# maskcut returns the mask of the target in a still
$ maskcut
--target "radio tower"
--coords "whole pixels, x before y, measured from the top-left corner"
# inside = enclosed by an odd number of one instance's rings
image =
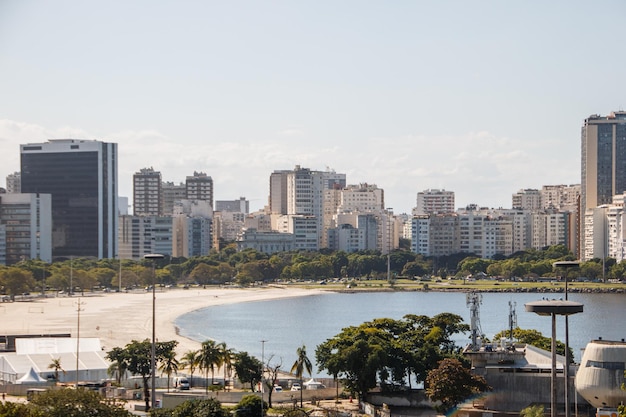
[[[472,351],[479,351],[480,347],[478,340],[483,335],[482,330],[480,325],[479,310],[479,306],[482,302],[482,295],[476,293],[472,291],[466,295],[466,303],[470,310],[471,322],[470,320],[471,340],[472,340],[471,347]]]
[[[516,302],[509,301],[509,338],[512,343],[513,339],[513,332],[516,327],[517,329],[517,318],[515,309],[516,305]]]

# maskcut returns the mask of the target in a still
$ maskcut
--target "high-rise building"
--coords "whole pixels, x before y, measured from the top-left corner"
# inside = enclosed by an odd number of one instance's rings
[[[40,259],[46,262],[51,262],[52,223],[51,202],[51,194],[30,194],[13,193],[0,195],[0,264],[12,265],[24,260],[33,259]]]
[[[22,193],[44,193],[51,194],[52,208],[52,257],[83,257],[112,258],[117,256],[118,206],[117,194],[118,188],[117,167],[118,161],[117,144],[91,140],[59,139],[46,142],[20,145]]]
[[[152,168],[144,168],[137,172],[133,176],[133,212],[135,216],[147,215],[156,216],[162,215],[162,188],[161,173],[155,170]]]
[[[523,189],[512,195],[512,209],[535,210],[541,210],[541,195],[538,189]]]
[[[186,176],[186,200],[201,200],[208,201],[211,207],[213,207],[213,179],[205,173],[201,172],[194,172],[193,176]]]
[[[156,216],[148,215],[136,216],[122,215],[119,219],[119,259],[126,259],[141,260],[145,255],[156,253],[166,255],[172,255],[173,245],[172,233],[173,221],[171,217]]]
[[[429,189],[417,193],[416,206],[413,212],[413,215],[446,213],[452,213],[455,209],[455,196],[454,192],[450,191],[435,189]]]
[[[606,204],[610,204],[614,195],[626,192],[626,111],[612,112],[609,116],[593,115],[584,120],[581,135],[581,217],[586,216],[586,210]],[[583,238],[583,223],[580,229],[581,249]]]
[[[176,184],[172,182],[162,182],[162,211],[163,215],[167,215],[171,216],[173,214],[175,202],[182,200],[186,198],[186,187],[184,183]]]
[[[21,173],[19,172],[14,172],[13,174],[9,174],[6,178],[6,187],[7,185],[6,192],[9,193],[21,193]]]

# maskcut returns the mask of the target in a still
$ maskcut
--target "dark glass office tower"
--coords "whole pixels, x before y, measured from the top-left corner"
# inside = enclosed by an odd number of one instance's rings
[[[60,139],[41,143],[21,145],[21,173],[23,193],[48,193],[52,195],[52,258],[79,257],[113,258],[117,256],[117,217],[118,213],[117,194],[117,144],[86,140]]]

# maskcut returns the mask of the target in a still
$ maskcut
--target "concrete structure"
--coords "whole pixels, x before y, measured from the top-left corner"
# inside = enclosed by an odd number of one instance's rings
[[[6,192],[9,193],[21,193],[21,173],[19,172],[15,172],[6,176]]]
[[[195,172],[194,170],[193,176],[187,176],[185,185],[186,187],[186,200],[201,200],[208,201],[213,208],[213,199],[214,191],[212,178],[203,172]]]
[[[339,250],[347,252],[353,252],[367,250],[379,250],[379,222],[377,216],[373,214],[345,213],[336,216],[338,226],[328,230],[328,248],[334,250]]]
[[[84,257],[113,258],[117,255],[118,203],[117,144],[96,141],[69,139],[59,139],[46,142],[20,145],[22,193],[44,193],[52,195],[52,258]]]
[[[23,260],[34,259],[40,259],[46,262],[52,262],[52,211],[50,194],[28,194],[14,193],[0,195],[0,264],[9,265],[15,264]]]
[[[163,215],[162,206],[162,186],[161,173],[151,168],[144,168],[137,172],[133,176],[133,212],[135,216],[145,215],[156,216]]]
[[[132,259],[138,261],[143,259],[145,255],[156,253],[167,255],[173,255],[173,222],[171,217],[167,216],[132,216],[126,215],[119,218],[119,258],[124,259]]]
[[[454,192],[441,189],[428,189],[417,193],[416,207],[413,211],[413,215],[430,214],[451,213],[455,211],[455,196]]]
[[[575,184],[573,185],[543,185],[540,191],[541,197],[541,208],[544,209],[555,208],[564,211],[576,211],[576,210],[581,193],[581,184]]]
[[[626,360],[626,344],[622,338],[622,341],[614,341],[594,340],[587,344],[581,359],[581,364],[575,378],[575,386],[577,391],[595,408],[605,407],[617,408],[620,404],[626,403],[626,392],[621,388],[625,382],[624,375]]]

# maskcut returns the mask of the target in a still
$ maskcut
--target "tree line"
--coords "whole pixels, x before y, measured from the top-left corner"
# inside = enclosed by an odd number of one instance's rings
[[[387,279],[388,263],[392,278],[412,278],[435,275],[444,279],[452,276],[461,277],[481,273],[502,279],[531,278],[554,276],[552,265],[554,261],[575,260],[573,254],[562,244],[539,250],[532,249],[515,253],[508,257],[497,256],[493,259],[486,259],[465,253],[436,257],[427,257],[404,250],[395,250],[388,255],[373,251],[364,251],[352,253],[324,250],[315,252],[305,251],[282,252],[270,255],[250,249],[238,252],[233,244],[219,251],[212,250],[207,256],[188,258],[167,257],[155,261],[156,277],[152,272],[152,261],[146,260],[91,259],[81,258],[61,260],[48,264],[40,260],[27,260],[11,266],[0,266],[0,292],[13,296],[25,293],[42,291],[51,289],[68,292],[91,290],[95,287],[112,289],[146,287],[154,282],[158,285],[174,285],[197,284],[202,285],[225,284],[248,285],[255,282],[264,282],[280,280],[321,280],[333,278],[362,279]],[[613,258],[595,259],[581,263],[580,269],[567,273],[592,279],[607,278],[624,279],[626,275],[626,263],[617,263]]]

